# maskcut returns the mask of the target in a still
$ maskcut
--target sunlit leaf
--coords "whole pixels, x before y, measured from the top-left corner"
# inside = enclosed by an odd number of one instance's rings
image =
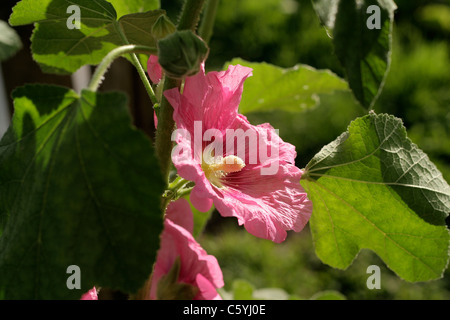
[[[120,17],[127,14],[138,13],[146,12],[147,11],[160,9],[160,0],[106,0],[113,5],[117,13],[117,16]]]
[[[450,211],[450,187],[427,155],[408,139],[401,120],[389,115],[372,113],[352,122],[347,131],[320,151],[308,164],[302,182],[313,202],[313,213],[310,223],[317,254],[322,261],[334,267],[343,269],[348,267],[361,249],[368,248],[377,253],[391,269],[404,279],[410,281],[423,281],[440,278],[447,265],[448,260],[449,234],[445,224],[445,219]]]
[[[22,0],[13,8],[13,12],[10,18],[10,24],[16,26],[37,23],[32,36],[32,48],[33,57],[40,65],[43,71],[51,73],[72,73],[85,64],[98,64],[110,51],[119,46],[128,44],[143,45],[156,48],[156,41],[153,37],[151,31],[153,24],[159,16],[166,13],[162,10],[156,10],[140,13],[135,13],[122,16],[117,20],[117,14],[113,6],[105,0],[98,0],[94,1],[88,0]],[[74,28],[69,19],[73,13],[67,11],[70,6],[77,6],[80,10],[80,29]]]
[[[292,68],[285,69],[266,63],[260,63],[248,62],[238,58],[234,58],[231,62],[226,64],[225,69],[230,65],[234,65],[238,64],[249,67],[253,69],[253,76],[247,79],[244,84],[244,90],[241,102],[239,106],[240,113],[259,112],[278,110],[293,112],[298,112],[316,106],[319,100],[319,94],[323,94],[332,93],[337,90],[348,90],[348,86],[346,82],[327,70],[317,70],[309,66],[303,65],[298,65]]]

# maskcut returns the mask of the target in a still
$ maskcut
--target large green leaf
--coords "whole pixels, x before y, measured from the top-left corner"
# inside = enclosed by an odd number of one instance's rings
[[[22,43],[17,33],[4,21],[0,20],[0,62],[6,60],[11,57],[19,50],[22,48]]]
[[[311,219],[311,227],[317,254],[323,262],[335,267],[344,269],[350,265],[360,249],[367,248],[376,252],[394,272],[408,281],[424,281],[441,277],[448,261],[449,233],[445,225],[445,219],[450,211],[450,188],[436,167],[420,149],[408,139],[401,120],[389,115],[371,114],[353,121],[346,132],[319,152],[306,167],[306,172],[301,182],[313,203],[313,215]]]
[[[369,108],[373,106],[383,86],[390,64],[392,26],[396,7],[395,3],[391,0],[311,0],[316,12],[332,37],[336,54],[345,69],[350,87],[356,97],[362,105]],[[372,28],[371,24],[377,12],[368,9],[371,5],[379,9],[379,28]],[[368,19],[370,27],[368,27]]]
[[[162,216],[159,211],[160,195],[164,187],[150,141],[141,133],[132,127],[126,106],[126,97],[119,93],[98,94],[84,90],[80,98],[70,89],[55,86],[31,85],[13,91],[15,110],[12,124],[0,143],[0,226],[5,226],[0,241],[0,290],[4,290],[6,299],[47,299],[76,298],[95,285],[116,288],[132,293],[142,286],[152,267],[159,244],[159,235],[162,229]],[[66,270],[69,265],[78,265],[81,270],[81,290],[69,290],[66,286],[67,275]]]
[[[122,16],[117,21],[117,14],[113,6],[105,0],[22,0],[13,8],[13,12],[10,18],[10,23],[15,26],[29,24],[37,22],[32,38],[32,50],[34,59],[39,63],[43,71],[51,73],[72,73],[85,64],[98,64],[110,51],[119,46],[127,44],[143,45],[156,48],[156,41],[151,32],[153,24],[159,16],[166,13],[162,10],[157,10],[140,13],[136,13]],[[80,17],[81,25],[80,29],[69,29],[66,22],[72,13],[67,13],[67,8],[71,5],[77,5],[80,9]]]
[[[117,13],[117,16],[120,17],[127,14],[138,13],[147,12],[145,11],[155,10],[160,8],[160,0],[106,0],[113,5]]]
[[[296,112],[316,106],[319,100],[319,94],[333,93],[336,90],[348,90],[347,83],[328,70],[317,70],[309,66],[303,65],[298,65],[292,68],[285,69],[266,63],[254,63],[235,58],[231,62],[226,64],[225,69],[230,65],[234,65],[238,64],[249,67],[253,69],[253,76],[247,79],[244,84],[244,90],[239,109],[241,113],[273,111],[274,110],[280,110],[292,112]]]

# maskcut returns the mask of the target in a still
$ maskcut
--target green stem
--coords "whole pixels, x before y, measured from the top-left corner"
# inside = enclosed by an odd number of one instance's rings
[[[205,0],[186,0],[183,7],[182,12],[179,23],[177,29],[180,30],[189,30],[195,31],[199,20],[201,11]]]
[[[155,94],[147,77],[146,73],[141,64],[135,53],[131,53],[130,55],[133,64],[137,70],[146,90],[153,105],[157,103],[158,102]],[[129,46],[129,42],[124,32],[122,27],[119,23],[115,23],[114,25],[117,31],[121,37],[123,42]]]
[[[213,33],[213,29],[216,15],[218,6],[219,4],[219,0],[208,0],[199,30],[199,36],[208,44]]]
[[[192,186],[191,188],[187,188],[183,189],[178,192],[177,193],[177,197],[180,198],[184,197],[185,196],[190,194],[193,188]]]
[[[173,200],[175,200],[186,195],[190,193],[193,188],[194,187],[185,188],[185,187],[190,181],[186,180],[179,176],[177,176],[168,186],[166,191],[163,196],[162,200],[162,204],[161,205],[164,213],[169,203]]]
[[[171,139],[172,133],[175,127],[175,123],[173,119],[173,108],[163,94],[161,101],[159,112],[158,124],[156,134],[155,146],[159,160],[160,168],[163,177],[165,181],[168,181],[170,170],[172,147],[173,149],[173,143]],[[179,80],[174,79],[167,77],[164,84],[163,91],[169,90],[173,88],[179,88],[181,84]]]
[[[175,192],[176,191],[182,187],[190,181],[188,181],[179,176],[177,176],[177,178],[172,182],[168,185],[168,189]]]
[[[97,91],[103,79],[105,74],[110,66],[114,60],[123,55],[136,52],[145,52],[152,53],[156,52],[156,48],[146,46],[136,45],[125,45],[114,49],[108,53],[98,66],[95,71],[87,88],[92,91]]]
[[[137,70],[140,77],[148,94],[151,101],[153,105],[157,104],[158,102],[157,98],[151,85],[147,77],[146,73],[141,64],[138,58],[135,53],[131,53],[131,57],[133,64]]]
[[[164,179],[168,184],[171,162],[171,155],[173,144],[171,139],[172,133],[175,128],[175,123],[173,119],[173,108],[163,94],[160,106],[157,131],[156,134],[155,148],[159,159],[160,169]],[[190,30],[195,31],[196,27],[198,23],[201,11],[205,0],[185,0],[177,30]],[[181,82],[180,80],[167,77],[164,84],[163,91],[181,87]]]

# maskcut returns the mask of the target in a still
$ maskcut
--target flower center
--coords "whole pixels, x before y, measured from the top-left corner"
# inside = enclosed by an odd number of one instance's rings
[[[219,156],[215,157],[210,152],[209,155],[206,159],[202,159],[202,168],[204,172],[207,179],[214,185],[219,188],[223,188],[222,180],[227,174],[241,171],[245,166],[245,162],[240,158],[236,156],[231,155],[224,157]]]

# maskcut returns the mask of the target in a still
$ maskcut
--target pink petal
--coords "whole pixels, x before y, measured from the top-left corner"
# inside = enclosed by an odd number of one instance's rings
[[[177,170],[178,175],[187,180],[193,181],[195,185],[190,195],[191,202],[196,209],[202,212],[206,212],[212,207],[212,200],[209,195],[214,192],[201,167],[198,157],[194,158],[191,154],[193,152],[192,148],[191,141],[185,139],[180,136],[177,140],[177,144],[176,148],[180,148],[180,153],[172,153],[172,160]],[[189,155],[184,154],[183,150],[189,150]]]
[[[200,246],[189,231],[173,222],[170,218],[175,216],[177,221],[180,221],[179,217],[183,214],[193,219],[191,210],[187,201],[183,199],[179,199],[168,206],[164,226],[164,230],[161,236],[161,243],[154,269],[150,294],[150,299],[156,299],[157,284],[160,278],[169,272],[175,261],[179,256],[181,267],[178,281],[197,286],[197,279],[199,274],[209,281],[215,290],[223,286],[223,278],[221,270],[215,257],[207,254],[205,250]],[[210,296],[209,289],[206,293]],[[199,288],[201,292],[203,288]],[[181,203],[176,203],[182,200]]]
[[[199,290],[199,292],[194,299],[195,300],[222,300],[221,296],[218,294],[216,289],[212,283],[201,274],[197,274],[196,281],[195,280],[197,286]]]
[[[165,218],[170,220],[175,224],[183,228],[187,231],[192,234],[194,225],[191,210],[189,203],[186,199],[180,198],[180,199],[170,204],[170,211],[169,208],[166,212],[166,216]]]
[[[312,209],[312,204],[307,197],[306,193],[299,182],[302,171],[291,164],[281,163],[276,175],[261,176],[258,168],[246,168],[232,177],[228,177],[226,187],[222,191],[223,197],[214,196],[214,204],[222,216],[232,216],[237,218],[240,225],[244,224],[247,231],[255,236],[279,243],[285,240],[288,230],[301,231],[307,223],[311,215]]]
[[[149,76],[151,81],[155,84],[159,83],[162,77],[162,69],[159,63],[158,62],[158,56],[154,55],[150,55],[150,56],[147,63],[147,72]]]
[[[213,200],[209,197],[209,193],[203,193],[203,192],[199,190],[199,186],[198,185],[194,187],[195,191],[190,193],[190,200],[193,206],[198,210],[202,212],[208,212],[211,208],[213,204]]]
[[[154,121],[154,125],[155,129],[157,129],[158,121],[157,115],[155,111],[154,112],[154,116],[153,114]]]
[[[80,300],[98,300],[98,297],[97,292],[95,287],[93,288],[84,294],[82,296]]]
[[[227,71],[217,72],[209,72],[206,76],[202,71],[195,75],[186,79],[182,96],[177,88],[169,90],[164,93],[166,97],[174,109],[174,118],[178,128],[187,128],[192,135],[194,131],[193,128],[194,121],[201,121],[204,130],[211,128],[220,130],[228,128],[237,115],[238,106],[240,102],[243,89],[243,84],[246,78],[250,76],[252,69],[238,65],[229,67]]]
[[[251,132],[257,139],[257,144],[253,146],[248,141],[244,142],[246,159],[244,159],[247,165],[253,164],[261,166],[265,166],[272,161],[283,161],[288,163],[295,164],[296,153],[295,148],[292,144],[284,142],[279,136],[273,127],[267,123],[255,126],[250,123],[244,115],[239,114],[229,129],[235,132],[241,131],[246,133]],[[234,144],[228,143],[225,141],[230,138],[225,135],[224,140],[225,149],[224,154],[227,155],[232,154],[239,150],[240,145],[237,146],[237,150],[230,150],[234,148]],[[257,159],[256,163],[248,163],[253,158]],[[260,156],[264,154],[264,158]]]

